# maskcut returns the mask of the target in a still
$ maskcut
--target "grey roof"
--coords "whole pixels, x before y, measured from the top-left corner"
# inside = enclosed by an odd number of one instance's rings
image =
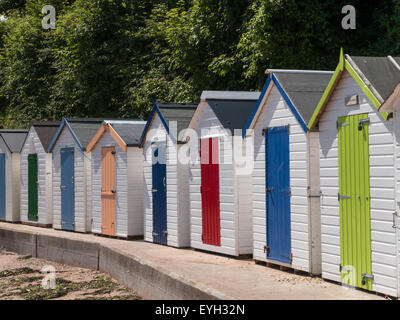
[[[275,70],[274,74],[277,79],[297,110],[307,125],[312,116],[314,111],[318,104],[334,72],[323,72],[297,71],[289,72],[286,70],[278,71],[280,70]]]
[[[81,144],[84,151],[87,146],[105,119],[95,118],[69,118],[65,120],[67,120],[69,125],[73,131],[75,135]]]
[[[171,129],[169,122],[172,121],[177,121],[177,128],[178,140],[180,142],[183,135],[183,131],[188,127],[191,120],[197,108],[198,104],[185,103],[156,103],[163,117],[167,123],[170,129]]]
[[[109,123],[112,127],[124,141],[128,147],[131,146],[138,146],[145,126],[147,121],[135,120],[105,120],[104,123]]]
[[[372,86],[381,97],[377,97],[380,102],[387,99],[393,90],[396,85],[400,82],[400,73],[399,66],[397,66],[391,61],[390,57],[370,57],[350,56],[346,55],[346,58],[355,70],[356,72],[361,71],[362,75],[369,81]],[[393,57],[398,65],[400,62],[400,57]]]
[[[48,148],[50,145],[54,137],[57,132],[61,122],[55,121],[31,121],[30,126],[33,126],[45,151],[47,152]]]
[[[202,100],[207,101],[208,104],[214,112],[224,128],[229,129],[234,133],[234,129],[245,129],[247,122],[250,117],[260,95],[260,92],[254,92],[220,91],[222,92],[213,91],[213,95],[207,94],[211,91],[205,91],[202,95]]]
[[[260,94],[260,92],[240,91],[203,91],[201,96],[201,100],[257,100]]]
[[[9,148],[10,152],[15,153],[20,153],[22,149],[25,140],[28,132],[28,130],[12,130],[2,129],[1,131],[0,129],[0,134],[8,148]]]

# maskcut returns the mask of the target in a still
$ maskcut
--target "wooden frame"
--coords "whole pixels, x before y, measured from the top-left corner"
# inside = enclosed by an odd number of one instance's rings
[[[121,148],[124,152],[127,152],[127,145],[124,141],[112,127],[111,124],[107,123],[108,124],[103,124],[98,130],[88,145],[86,149],[86,152],[91,152],[94,148],[103,135],[104,135],[107,131],[110,135]]]

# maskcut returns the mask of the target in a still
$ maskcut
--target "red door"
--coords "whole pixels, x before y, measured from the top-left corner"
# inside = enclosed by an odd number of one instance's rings
[[[202,240],[204,244],[219,246],[221,245],[220,228],[220,210],[219,187],[219,169],[218,138],[208,138],[206,139],[201,139],[200,143],[201,165],[201,185],[202,207]]]

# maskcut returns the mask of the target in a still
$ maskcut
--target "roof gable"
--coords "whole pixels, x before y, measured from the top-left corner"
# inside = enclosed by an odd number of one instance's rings
[[[326,71],[292,70],[266,70],[269,75],[261,94],[251,116],[247,122],[246,127],[243,133],[243,137],[245,136],[248,129],[254,127],[257,116],[261,111],[265,104],[263,101],[265,101],[270,86],[275,85],[281,95],[304,131],[307,132],[307,124],[325,89],[325,88],[334,72]]]
[[[97,131],[101,125],[104,119],[90,118],[87,119],[83,118],[63,118],[61,123],[49,146],[48,152],[51,152],[56,144],[64,128],[68,129],[76,143],[82,151],[85,151],[88,144]]]
[[[184,140],[183,131],[188,128],[191,120],[192,119],[197,107],[197,104],[185,103],[161,103],[153,102],[153,108],[150,114],[141,136],[139,145],[142,146],[146,138],[148,130],[150,130],[152,124],[155,116],[158,115],[164,127],[167,132],[171,137],[173,141],[176,141],[176,137],[174,137],[170,131],[168,123],[171,121],[177,121],[177,129],[178,141],[181,142]]]
[[[343,72],[347,71],[357,83],[373,105],[379,110],[384,100],[388,97],[400,80],[397,82],[397,71],[400,78],[400,68],[398,65],[399,58],[394,58],[390,57],[385,58],[377,57],[352,57],[343,55],[343,50],[341,50],[339,62],[335,71],[309,122],[308,126],[309,130],[315,127],[328,102],[340,79]],[[380,112],[383,119],[387,121],[388,114],[384,112]],[[388,72],[388,81],[384,83],[385,72]],[[389,63],[393,64],[393,68],[390,64]]]
[[[25,140],[28,133],[28,130],[12,130],[2,129],[1,131],[0,129],[0,134],[3,140],[10,151],[12,153],[20,153],[22,149]]]
[[[46,153],[53,139],[57,132],[60,125],[60,122],[56,121],[32,121],[30,126],[34,128],[45,151]]]
[[[91,152],[95,148],[96,144],[100,141],[105,133],[109,133],[110,135],[122,149],[126,152],[128,147],[139,146],[139,141],[146,123],[145,121],[137,120],[104,120],[103,124],[99,128],[87,146],[87,152]]]

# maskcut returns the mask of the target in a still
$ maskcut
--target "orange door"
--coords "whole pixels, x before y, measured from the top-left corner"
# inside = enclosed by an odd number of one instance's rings
[[[116,216],[116,180],[115,176],[116,172],[115,157],[116,152],[114,147],[102,147],[102,186],[101,190],[102,206],[102,233],[106,235],[115,236],[116,230],[115,226]]]

